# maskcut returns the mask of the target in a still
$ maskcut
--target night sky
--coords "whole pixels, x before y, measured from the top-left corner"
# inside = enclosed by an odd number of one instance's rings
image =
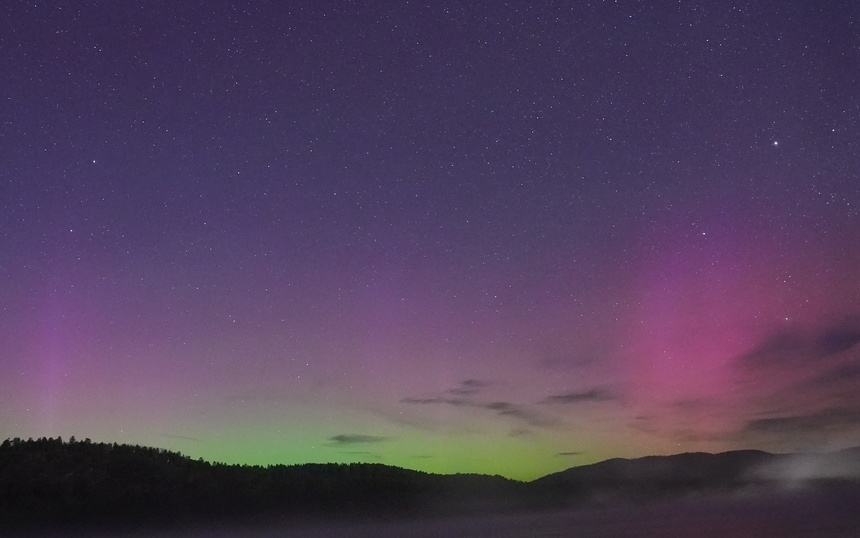
[[[610,457],[753,448],[775,451],[832,450],[860,444],[860,3],[853,1],[390,1],[182,2],[3,2],[0,20],[0,438],[58,436],[155,446],[226,463],[376,462],[436,472],[481,472],[525,479]]]

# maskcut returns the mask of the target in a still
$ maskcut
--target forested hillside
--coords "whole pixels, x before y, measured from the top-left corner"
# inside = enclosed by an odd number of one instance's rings
[[[303,516],[324,513],[369,515],[480,509],[499,503],[509,504],[516,501],[523,485],[501,477],[474,475],[443,476],[377,464],[323,464],[279,465],[267,467],[230,465],[193,460],[178,453],[155,448],[83,441],[42,438],[37,440],[5,440],[0,447],[0,520],[9,523],[71,523],[170,520],[203,517],[244,517],[260,514]]]
[[[860,500],[860,450],[854,449],[828,454],[774,454],[758,451],[737,451],[718,454],[692,453],[625,460],[617,458],[556,473],[528,483],[484,475],[438,475],[378,464],[308,464],[261,467],[212,463],[158,448],[46,438],[23,440],[15,438],[0,443],[0,529],[39,526],[75,526],[158,525],[194,521],[260,521],[274,518],[281,522],[323,518],[357,518],[430,516],[578,508],[585,505],[619,506],[628,503],[640,504],[659,500],[739,493],[760,497],[816,495],[830,505],[851,506]]]

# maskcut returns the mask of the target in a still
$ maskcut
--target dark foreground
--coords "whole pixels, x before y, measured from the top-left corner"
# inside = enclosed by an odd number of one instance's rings
[[[117,532],[103,531],[100,536],[122,535],[134,538],[163,537],[223,538],[245,536],[253,538],[333,538],[337,537],[368,538],[407,537],[418,538],[455,537],[528,538],[551,537],[729,537],[860,537],[860,496],[855,493],[813,494],[801,491],[790,491],[764,498],[756,494],[737,494],[699,499],[667,500],[620,506],[593,506],[547,512],[405,519],[332,521],[297,524],[293,522],[258,524],[214,525]],[[68,533],[43,533],[38,536],[69,536]],[[74,536],[92,535],[81,533]]]
[[[482,475],[436,475],[381,465],[356,464],[255,467],[212,464],[154,448],[45,439],[24,442],[16,439],[0,444],[0,536],[10,536],[255,537],[451,537],[644,536],[860,537],[860,448],[825,454],[776,455],[758,451],[739,451],[716,454],[692,453],[630,460],[616,459],[563,471],[526,483]]]

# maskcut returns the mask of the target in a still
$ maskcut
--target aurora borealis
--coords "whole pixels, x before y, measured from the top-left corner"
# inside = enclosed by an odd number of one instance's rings
[[[860,4],[851,1],[524,2],[263,2],[4,3],[0,15],[0,437],[71,436],[162,447],[214,461],[252,464],[367,461],[437,472],[481,472],[524,479],[611,457],[753,448],[775,451],[833,450],[860,444]]]

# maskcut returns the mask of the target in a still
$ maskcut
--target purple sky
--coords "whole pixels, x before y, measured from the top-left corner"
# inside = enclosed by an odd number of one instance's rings
[[[317,461],[370,461],[440,472],[483,472],[525,478],[614,456],[753,448],[781,451],[834,449],[860,444],[860,7],[856,2],[541,2],[312,2],[10,2],[0,11],[0,437],[69,436],[159,446],[216,461],[260,464]]]

